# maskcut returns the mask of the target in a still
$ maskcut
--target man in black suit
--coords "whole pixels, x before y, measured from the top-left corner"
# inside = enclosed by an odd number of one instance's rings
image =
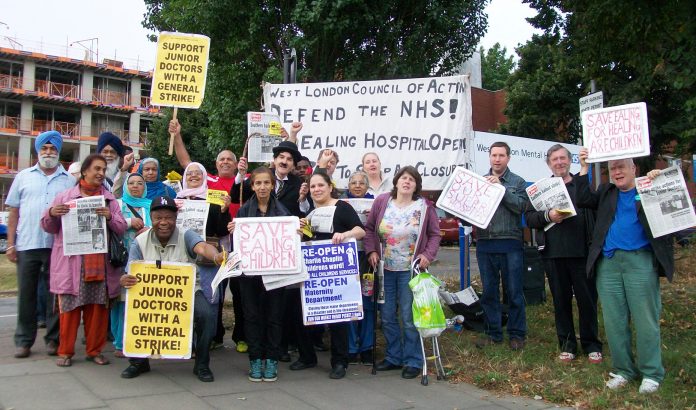
[[[304,217],[309,210],[309,204],[306,199],[308,189],[301,179],[293,173],[295,166],[301,159],[301,155],[295,143],[288,141],[283,141],[273,149],[273,161],[272,166],[276,178],[275,193],[278,200],[289,210],[292,215],[300,217]],[[238,163],[238,173],[231,191],[232,202],[239,201],[239,191],[242,180],[242,176],[246,175],[248,168],[247,158],[241,157]],[[245,180],[243,186],[243,198],[248,200],[253,194],[249,181]]]

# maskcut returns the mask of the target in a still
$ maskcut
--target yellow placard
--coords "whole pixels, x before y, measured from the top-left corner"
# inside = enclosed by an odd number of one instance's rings
[[[220,206],[224,206],[224,202],[222,198],[228,195],[227,191],[222,190],[218,190],[208,189],[207,192],[206,198],[206,202],[210,203],[211,204],[215,204]]]
[[[151,90],[151,104],[161,106],[188,108],[199,108],[204,97],[210,42],[210,38],[202,35],[182,33],[162,32],[159,36],[157,48],[157,55]]]
[[[275,136],[279,136],[281,135],[282,125],[280,122],[274,121],[270,121],[269,125],[269,129],[268,131],[269,135]]]
[[[138,283],[127,290],[125,315],[123,352],[127,357],[182,359],[188,359],[191,355],[195,282],[195,264],[164,262],[159,269],[155,262],[143,261],[130,263],[130,274],[138,278]]]

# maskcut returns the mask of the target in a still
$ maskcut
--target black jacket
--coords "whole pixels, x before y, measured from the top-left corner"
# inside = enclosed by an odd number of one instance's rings
[[[590,188],[588,175],[576,177],[577,187],[577,202],[579,206],[597,210],[597,218],[592,241],[589,251],[586,268],[587,272],[591,271],[601,256],[606,236],[614,219],[618,200],[619,189],[612,183],[600,185],[597,191],[593,192]],[[667,278],[671,283],[674,269],[674,258],[672,236],[668,235],[654,238],[641,203],[636,201],[636,210],[640,222],[649,240],[654,255],[658,263],[658,274]]]
[[[306,215],[300,211],[299,204],[299,191],[302,181],[299,177],[291,173],[286,180],[282,189],[275,195],[278,201],[289,211],[292,216],[303,217]],[[246,201],[254,195],[249,178],[243,182],[243,201]],[[232,188],[230,194],[232,202],[239,203],[239,194],[240,184],[235,183]]]

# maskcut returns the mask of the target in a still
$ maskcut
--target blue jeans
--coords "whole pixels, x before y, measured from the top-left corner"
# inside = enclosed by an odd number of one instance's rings
[[[384,285],[385,303],[381,306],[382,318],[382,328],[387,346],[385,360],[395,365],[402,365],[422,369],[423,361],[419,334],[413,322],[412,306],[413,298],[412,292],[408,285],[411,278],[411,271],[391,271],[384,269]],[[400,318],[403,325],[403,333],[399,322],[399,317],[397,317],[397,305],[400,312]]]
[[[111,306],[110,315],[110,329],[112,334],[114,338],[113,345],[116,350],[123,350],[124,323],[125,319],[125,301],[118,300]]]
[[[510,339],[525,339],[527,330],[524,293],[523,292],[523,248],[512,250],[506,253],[490,253],[477,251],[478,262],[483,288],[483,294],[481,298],[481,304],[484,310],[486,317],[485,333],[495,341],[503,341],[501,321],[501,305],[499,289],[501,277],[508,298],[509,306],[509,313],[507,325],[507,332]]]
[[[373,349],[372,348],[374,343],[374,329],[375,315],[373,305],[373,301],[371,297],[367,297],[363,295],[362,298],[364,315],[362,320],[358,321],[351,321],[349,327],[348,340],[349,354],[354,354]]]

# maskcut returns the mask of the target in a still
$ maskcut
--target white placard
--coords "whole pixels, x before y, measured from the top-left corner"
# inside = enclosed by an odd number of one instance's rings
[[[505,188],[500,184],[491,184],[485,178],[462,167],[457,167],[447,183],[436,204],[437,207],[457,216],[484,230],[488,225],[499,205],[505,192]]]
[[[239,253],[241,260],[238,269],[248,276],[253,275],[278,274],[299,274],[302,269],[302,255],[300,247],[301,243],[298,231],[300,227],[299,218],[292,216],[286,217],[268,217],[236,218],[233,238],[234,250]]]
[[[638,157],[650,155],[649,131],[646,104],[641,102],[632,104],[603,108],[582,113],[583,139],[584,146],[588,149],[588,155],[587,162],[590,163]]]

